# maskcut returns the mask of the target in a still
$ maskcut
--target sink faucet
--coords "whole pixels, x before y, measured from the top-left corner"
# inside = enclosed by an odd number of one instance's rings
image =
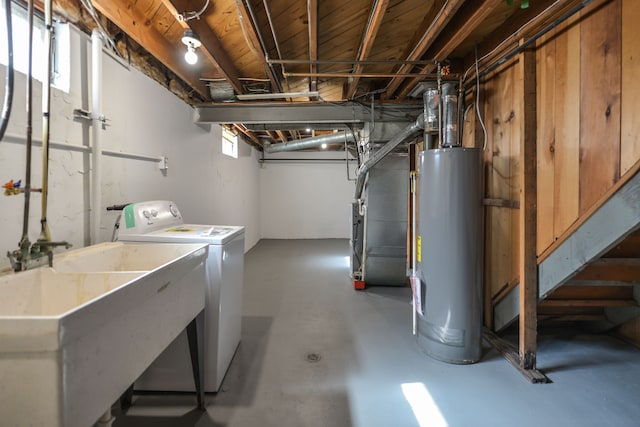
[[[53,254],[52,247],[63,246],[68,250],[72,245],[65,241],[59,242],[55,242],[43,240],[39,240],[32,244],[26,239],[20,242],[20,249],[7,253],[14,271],[24,271],[33,265],[37,266],[42,265],[40,261],[46,254],[49,267],[53,267]]]
[[[72,245],[65,241],[58,242],[37,240],[37,242],[33,244],[31,248],[31,252],[32,256],[41,257],[42,253],[41,247],[42,248],[46,249],[43,251],[47,254],[49,267],[53,267],[53,252],[52,248],[64,245],[65,249],[69,249]]]

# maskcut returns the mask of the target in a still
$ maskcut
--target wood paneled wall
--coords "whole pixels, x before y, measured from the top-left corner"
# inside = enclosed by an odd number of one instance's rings
[[[640,159],[640,19],[640,3],[636,0],[615,0],[596,8],[590,8],[567,21],[537,43],[537,150],[538,210],[537,253],[540,259],[572,231],[572,226],[605,200],[608,192],[625,173],[636,173],[634,167]],[[521,113],[516,68],[513,63],[506,65],[486,81],[483,88],[485,101],[483,110],[488,133],[488,142],[485,158],[486,198],[519,200],[518,176],[519,172],[518,157]],[[517,282],[518,237],[517,208],[486,207],[486,285],[492,297],[510,283]],[[473,138],[465,129],[465,141]]]
[[[520,168],[518,164],[520,137],[521,100],[522,96],[518,88],[516,70],[516,63],[512,63],[487,81],[484,88],[485,99],[484,118],[488,138],[484,157],[485,161],[485,185],[487,198],[509,200],[518,200],[520,191],[518,176]],[[488,207],[485,216],[486,254],[485,277],[493,295],[514,282],[518,273],[518,246],[519,230],[517,209],[501,207]]]

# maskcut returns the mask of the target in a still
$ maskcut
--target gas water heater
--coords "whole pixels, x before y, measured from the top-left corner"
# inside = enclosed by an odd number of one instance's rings
[[[452,146],[419,152],[418,177],[418,200],[417,233],[419,245],[418,250],[417,268],[420,281],[420,305],[418,309],[418,344],[430,356],[449,363],[463,364],[477,362],[481,356],[482,324],[482,296],[483,232],[481,149]]]

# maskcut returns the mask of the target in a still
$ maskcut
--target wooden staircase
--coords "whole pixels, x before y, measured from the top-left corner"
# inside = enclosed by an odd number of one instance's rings
[[[553,291],[547,298],[539,302],[537,307],[538,323],[543,324],[553,322],[589,322],[595,329],[602,330],[609,329],[640,315],[639,299],[640,295],[640,231],[636,231],[600,258],[586,265],[584,269],[573,276],[567,283]]]

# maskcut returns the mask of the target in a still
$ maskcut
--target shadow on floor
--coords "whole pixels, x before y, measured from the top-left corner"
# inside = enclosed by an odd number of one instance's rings
[[[265,354],[273,319],[265,316],[243,316],[242,323],[242,339],[224,379],[219,392],[215,394],[214,405],[235,406],[251,406],[254,401],[256,392],[263,368]]]
[[[218,393],[207,393],[205,398],[206,406],[228,406],[232,407],[245,406],[251,406],[254,401],[258,383],[262,371],[265,352],[273,319],[265,316],[244,316],[242,322],[242,339]],[[183,393],[179,394],[161,393],[148,393],[142,394],[136,393],[132,407],[124,412],[118,408],[114,408],[114,415],[117,419],[113,426],[126,426],[182,427],[190,426],[215,427],[227,425],[214,422],[207,414],[195,408],[195,394]]]
[[[207,412],[195,408],[195,395],[157,395],[153,396],[135,396],[134,401],[134,406],[124,413],[115,407],[113,414],[115,418],[114,427],[212,427],[223,427],[226,425],[212,421]],[[205,398],[207,403],[211,399]]]

